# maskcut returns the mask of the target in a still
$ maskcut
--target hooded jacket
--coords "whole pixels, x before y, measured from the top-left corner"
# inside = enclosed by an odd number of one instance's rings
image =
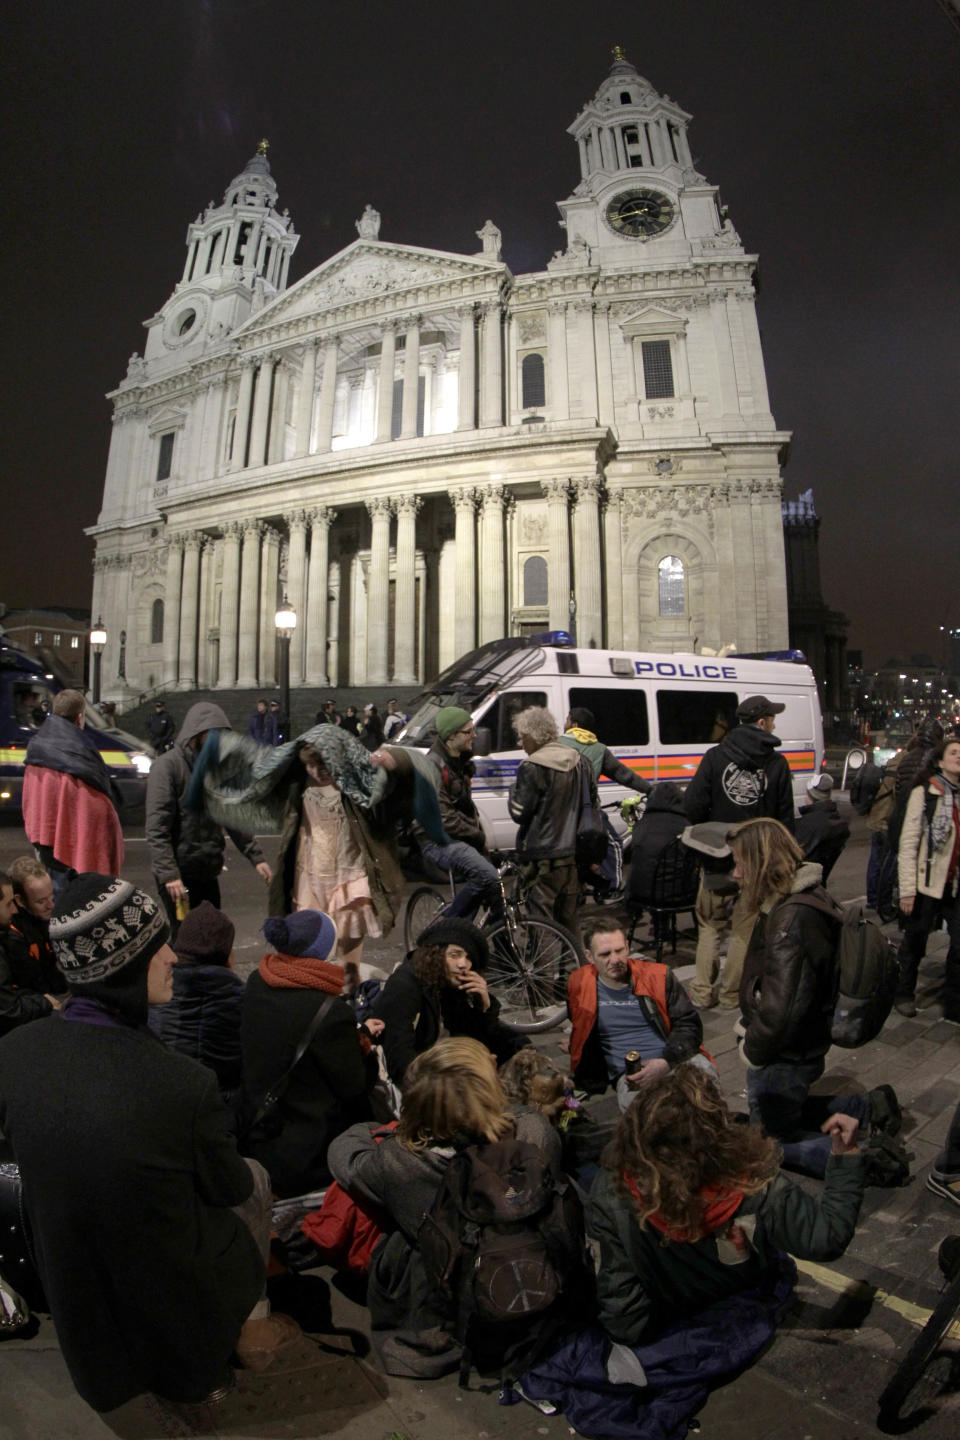
[[[650,902],[653,892],[653,882],[657,864],[664,849],[681,834],[686,824],[683,793],[678,785],[668,781],[653,786],[645,808],[633,831],[630,841],[630,862],[626,887],[628,900],[638,907]]]
[[[591,764],[575,749],[557,739],[541,747],[520,764],[516,778],[509,792],[508,805],[509,814],[518,824],[516,847],[522,860],[571,859],[575,856],[577,830],[581,809],[582,776],[586,778],[593,806],[598,806],[598,794]]]
[[[225,846],[223,827],[204,813],[187,809],[186,799],[196,755],[187,743],[202,733],[212,729],[232,729],[222,708],[209,702],[199,702],[188,711],[173,747],[154,762],[148,777],[145,834],[150,848],[153,871],[160,885],[181,878],[185,883],[215,879],[222,869]],[[253,866],[263,861],[263,853],[252,835],[228,828],[227,834]]]
[[[792,834],[794,827],[794,801],[789,765],[784,757],[776,752],[781,743],[779,738],[756,725],[742,724],[730,732],[723,740],[706,752],[685,794],[685,809],[688,820],[693,824],[719,820],[733,824],[757,817],[773,818],[782,822]],[[730,868],[726,861],[721,868]]]

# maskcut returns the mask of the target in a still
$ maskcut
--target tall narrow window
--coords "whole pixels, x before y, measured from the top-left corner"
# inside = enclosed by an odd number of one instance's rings
[[[547,561],[541,556],[531,556],[523,564],[523,603],[525,607],[539,607],[546,606],[548,602],[548,572]]]
[[[160,597],[153,601],[151,612],[151,644],[159,644],[163,642],[164,620],[164,601]]]
[[[246,221],[241,223],[239,230],[234,252],[233,265],[242,265],[244,262],[244,253],[252,228],[252,222]]]
[[[683,616],[686,612],[685,601],[685,587],[684,564],[678,556],[663,557],[658,566],[659,613],[661,617]]]
[[[542,407],[545,403],[545,374],[543,357],[538,354],[529,354],[523,357],[521,370],[522,384],[522,408]]]
[[[644,389],[646,399],[672,398],[675,394],[670,345],[669,340],[642,341],[642,354],[644,377]]]
[[[668,122],[667,129],[674,161],[680,163],[677,144],[678,132],[677,128],[672,122]]]
[[[173,432],[169,432],[160,436],[159,445],[157,474],[156,481],[163,481],[170,477],[172,470],[172,460],[175,436]]]

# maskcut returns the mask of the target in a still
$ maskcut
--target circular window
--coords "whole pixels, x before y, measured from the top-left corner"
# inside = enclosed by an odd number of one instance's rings
[[[185,336],[193,327],[197,319],[197,315],[195,309],[189,309],[180,318],[178,322],[177,333],[180,337]]]

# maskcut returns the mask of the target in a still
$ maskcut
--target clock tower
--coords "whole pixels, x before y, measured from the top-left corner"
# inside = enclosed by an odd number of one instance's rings
[[[605,267],[636,266],[648,250],[658,263],[702,253],[703,242],[731,228],[720,208],[717,189],[706,182],[693,165],[686,131],[692,117],[667,95],[660,95],[624,56],[620,47],[614,47],[612,68],[592,100],[586,104],[569,129],[578,146],[582,179],[570,197],[559,203],[571,250],[588,246],[593,261]]]

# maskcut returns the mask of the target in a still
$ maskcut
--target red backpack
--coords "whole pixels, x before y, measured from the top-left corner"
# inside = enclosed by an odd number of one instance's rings
[[[301,1230],[323,1255],[324,1262],[336,1269],[364,1277],[368,1272],[373,1252],[388,1222],[384,1211],[368,1202],[355,1200],[334,1180],[327,1189],[319,1210],[308,1213],[302,1221]],[[373,1137],[379,1142],[394,1130],[397,1122],[393,1121],[377,1131]]]

